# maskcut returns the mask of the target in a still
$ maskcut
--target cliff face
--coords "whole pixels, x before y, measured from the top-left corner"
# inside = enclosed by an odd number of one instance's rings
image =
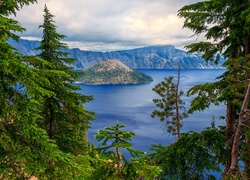
[[[132,69],[127,66],[118,60],[104,60],[99,62],[91,67],[87,68],[84,70],[85,74],[79,79],[77,83],[90,84],[141,84],[150,83],[152,80],[152,78],[134,69]]]
[[[169,45],[162,46],[151,46],[147,47],[128,50],[118,51],[102,52],[86,51],[76,48],[68,50],[72,57],[76,59],[74,66],[78,70],[90,67],[100,61],[107,59],[117,59],[129,67],[137,69],[176,69],[179,63],[182,69],[220,69],[223,62],[223,60],[220,64],[216,65],[210,62],[208,63],[203,60],[200,55],[196,54],[188,54],[187,52],[180,50],[174,48],[176,47]],[[24,54],[36,54],[37,52],[32,51],[33,48],[38,46],[39,42],[35,41],[22,40],[18,43],[11,41],[10,43]]]

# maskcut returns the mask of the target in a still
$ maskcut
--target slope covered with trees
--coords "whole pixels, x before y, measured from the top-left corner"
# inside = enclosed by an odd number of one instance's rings
[[[153,79],[149,76],[134,69],[132,69],[128,67],[118,60],[104,60],[85,70],[84,69],[84,74],[80,79],[79,77],[78,83],[91,84],[143,84],[150,83]]]

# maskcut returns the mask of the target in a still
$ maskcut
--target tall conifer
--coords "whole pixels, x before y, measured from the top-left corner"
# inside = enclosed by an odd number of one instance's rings
[[[17,10],[19,10],[25,5],[36,2],[33,0],[20,0],[18,1],[1,1],[0,8],[0,92],[0,163],[0,179],[28,179],[33,176],[46,178],[48,174],[44,172],[48,167],[48,163],[44,160],[47,158],[52,159],[62,167],[68,170],[72,163],[67,164],[61,160],[62,158],[66,158],[58,149],[56,145],[48,137],[45,131],[37,126],[36,121],[39,117],[36,106],[39,102],[38,100],[32,98],[34,94],[45,94],[50,95],[54,93],[40,86],[42,84],[47,84],[49,83],[43,75],[46,74],[50,74],[50,71],[39,70],[33,67],[37,63],[46,66],[50,64],[37,58],[31,57],[25,57],[19,53],[11,46],[6,42],[10,37],[18,41],[18,36],[13,32],[23,32],[25,29],[20,26],[19,22],[8,16],[15,14]],[[65,177],[68,176],[64,173]]]
[[[50,97],[56,94],[51,89],[52,85],[48,77],[61,78],[67,75],[64,72],[52,70],[53,64],[36,57],[29,57],[21,55],[17,50],[7,43],[8,38],[12,38],[18,41],[19,37],[14,32],[23,32],[25,29],[20,26],[19,22],[8,16],[15,15],[17,10],[19,10],[25,5],[37,2],[34,0],[21,0],[15,1],[9,0],[7,1],[0,1],[0,91],[0,179],[28,179],[33,176],[42,179],[85,179],[90,175],[91,171],[87,156],[74,156],[71,154],[60,151],[54,140],[49,139],[46,131],[38,126],[37,122],[41,117],[38,107],[40,107],[41,97],[47,96]],[[52,172],[48,171],[50,167],[47,160],[53,161],[55,167]]]
[[[92,100],[92,96],[88,96],[75,92],[81,88],[72,84],[82,73],[74,72],[71,66],[75,59],[71,58],[68,58],[69,53],[64,51],[68,48],[65,43],[59,42],[67,36],[57,33],[57,28],[53,19],[54,16],[50,12],[45,4],[44,11],[44,23],[38,27],[43,29],[43,35],[40,46],[35,50],[39,50],[42,52],[37,56],[51,63],[53,65],[48,69],[55,71],[56,77],[51,76],[47,77],[51,85],[48,89],[54,93],[51,97],[46,95],[43,98],[43,102],[41,108],[41,117],[42,115],[41,123],[42,127],[46,129],[50,138],[55,140],[60,149],[66,152],[71,152],[75,154],[83,153],[86,143],[85,138],[89,124],[89,120],[93,120],[93,113],[88,111],[84,108],[83,104]]]
[[[165,80],[156,85],[153,89],[160,97],[161,98],[153,99],[153,101],[156,105],[159,108],[152,112],[151,117],[159,117],[161,122],[163,122],[164,131],[165,130],[173,135],[177,135],[177,138],[180,139],[181,137],[181,130],[182,124],[181,122],[183,119],[188,117],[185,106],[185,102],[180,98],[184,95],[184,93],[180,88],[180,78],[181,80],[180,71],[180,66],[178,69],[178,74],[176,80],[175,80],[173,76],[168,77],[163,79]]]
[[[191,110],[203,110],[208,107],[212,103],[224,102],[226,105],[226,134],[229,151],[234,151],[233,141],[237,128],[240,110],[249,81],[250,73],[249,69],[250,61],[249,55],[250,51],[250,31],[249,27],[250,23],[249,18],[250,4],[248,0],[226,0],[222,1],[208,0],[185,6],[179,10],[179,16],[185,18],[184,27],[192,30],[197,35],[204,34],[208,41],[202,41],[186,46],[189,50],[189,52],[198,52],[203,54],[203,58],[207,61],[211,61],[218,62],[223,55],[226,59],[224,66],[228,69],[219,77],[217,82],[211,83],[207,83],[203,85],[197,85],[189,91],[189,95],[197,94],[198,96],[193,100]],[[236,160],[232,160],[230,155],[226,163],[225,174],[232,176],[232,177],[241,175],[239,163],[236,166],[231,163]],[[248,141],[245,137],[244,133],[249,130],[246,125],[244,131],[241,131],[241,143],[248,143]],[[249,171],[249,162],[245,161],[245,172]],[[240,158],[240,151],[238,151],[238,158]]]

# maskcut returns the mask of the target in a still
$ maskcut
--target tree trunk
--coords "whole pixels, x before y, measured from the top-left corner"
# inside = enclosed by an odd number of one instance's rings
[[[250,163],[248,158],[244,163],[244,170],[246,175],[246,179],[250,179],[250,174],[246,171],[248,171],[250,167]],[[246,134],[245,138],[247,146],[249,147],[249,140]]]
[[[230,151],[232,150],[233,140],[233,136],[236,130],[236,112],[234,110],[232,105],[228,104],[226,110],[226,128],[227,132],[226,136],[227,140],[227,150]],[[229,156],[226,161],[226,166],[224,171],[226,174],[229,170],[231,165],[231,156]]]
[[[49,138],[53,140],[54,138],[55,140],[55,134],[54,136],[55,132],[55,120],[53,114],[53,110],[51,107],[50,111],[50,115],[49,124],[50,122],[49,127]]]
[[[85,137],[84,138],[86,142],[90,142],[89,141],[88,129],[86,129],[85,133]]]
[[[53,107],[52,108],[51,104],[49,104],[49,109],[50,107],[49,112],[50,110],[49,119],[49,133],[48,131],[49,139],[50,139],[54,140],[55,138],[55,121]],[[50,168],[53,169],[54,169],[54,161],[50,159],[48,160]]]
[[[181,137],[180,128],[181,130],[180,123],[179,109],[179,107],[180,109],[178,101],[179,97],[178,99],[179,91],[180,75],[180,65],[178,65],[178,74],[176,86],[175,98],[176,118],[176,123],[177,133],[178,137],[176,138],[180,139]]]
[[[239,169],[238,164],[238,160],[239,148],[240,138],[242,134],[242,129],[246,115],[247,106],[249,101],[250,91],[250,85],[248,85],[248,86],[244,101],[243,102],[239,117],[238,125],[234,136],[232,149],[231,154],[231,165],[229,170],[229,174],[232,178],[233,177],[238,174]]]

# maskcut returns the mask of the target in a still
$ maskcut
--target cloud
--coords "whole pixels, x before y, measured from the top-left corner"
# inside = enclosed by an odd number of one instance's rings
[[[37,27],[43,23],[43,10],[45,3],[49,10],[54,16],[55,23],[58,28],[58,32],[67,36],[64,40],[71,47],[77,47],[81,49],[94,50],[106,50],[127,49],[151,45],[166,44],[171,44],[181,49],[185,45],[190,42],[191,31],[182,28],[184,20],[177,17],[177,11],[186,4],[197,2],[194,0],[179,1],[173,0],[169,0],[165,1],[161,0],[105,0],[70,0],[55,1],[51,0],[41,0],[36,4],[30,5],[24,8],[18,13],[16,19],[28,30],[20,36],[34,39],[41,38],[42,34],[42,30]]]

